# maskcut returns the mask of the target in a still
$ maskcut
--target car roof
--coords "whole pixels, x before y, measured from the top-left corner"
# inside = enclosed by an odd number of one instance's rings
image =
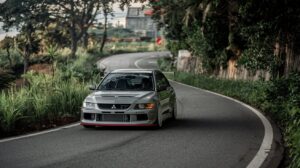
[[[152,73],[156,70],[152,69],[116,69],[118,70],[114,70],[110,73]]]

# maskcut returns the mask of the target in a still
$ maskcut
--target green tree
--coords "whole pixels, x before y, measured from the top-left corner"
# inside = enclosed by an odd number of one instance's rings
[[[14,38],[7,36],[0,42],[0,48],[6,50],[7,56],[7,58],[9,62],[9,66],[11,69],[13,65],[12,60],[10,54],[10,49],[14,47]]]
[[[36,46],[34,46],[34,38],[36,29],[42,26],[45,21],[49,16],[47,12],[45,3],[38,0],[25,0],[21,1],[15,0],[6,0],[4,3],[0,4],[0,21],[4,22],[3,29],[8,30],[11,28],[15,27],[21,32],[24,39],[25,45],[21,45],[25,47],[21,47],[22,51],[24,66],[24,73],[26,72],[28,67],[31,54],[35,51]]]
[[[99,0],[48,0],[48,9],[50,14],[51,12],[51,18],[52,18],[64,26],[69,32],[70,37],[71,41],[71,57],[75,59],[79,40],[81,40],[84,35],[87,35],[87,31],[89,28],[93,23],[100,7],[100,5]]]
[[[258,66],[261,67],[270,67],[274,77],[287,76],[292,71],[300,71],[299,65],[300,63],[300,56],[299,58],[300,51],[297,46],[300,44],[300,4],[292,0],[277,0],[279,1],[266,0],[262,1],[254,0],[241,2],[239,14],[241,16],[240,23],[242,31],[242,35],[247,39],[247,46],[248,50],[244,53],[246,63],[254,68]],[[255,53],[251,52],[255,50]]]

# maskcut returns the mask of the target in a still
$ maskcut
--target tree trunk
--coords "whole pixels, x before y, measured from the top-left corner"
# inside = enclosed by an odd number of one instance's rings
[[[107,37],[107,15],[108,15],[106,11],[107,10],[102,11],[104,12],[104,20],[105,18],[104,23],[104,30],[101,44],[100,51],[102,53],[104,48]]]
[[[71,56],[69,57],[74,58],[76,58],[76,54],[78,46],[78,39],[77,39],[75,27],[70,27],[71,43]]]
[[[89,36],[87,32],[84,32],[83,37],[83,46],[86,50],[88,47],[88,42]]]
[[[278,35],[276,39],[274,54],[275,58],[275,63],[273,67],[272,68],[272,77],[275,78],[281,77],[285,75],[286,63],[285,64],[286,60],[286,42],[284,33],[281,32],[283,31],[279,31]]]
[[[76,58],[76,54],[78,46],[77,45],[77,41],[73,39],[72,38],[71,47],[71,58]]]
[[[29,65],[30,52],[29,54],[27,51],[26,51],[25,50],[24,57],[24,62],[23,60],[24,67],[23,72],[25,75],[28,69]]]
[[[285,64],[284,75],[287,77],[290,73],[295,71],[299,71],[300,60],[299,59],[297,56],[299,56],[299,50],[295,47],[295,43],[296,39],[295,40],[295,35],[291,33],[286,33],[286,38],[285,51],[286,55],[285,60]]]
[[[238,27],[237,25],[238,21],[237,12],[239,8],[238,1],[236,0],[229,0],[227,6],[228,27],[229,32],[228,37],[228,46],[226,47],[227,53],[230,53],[229,57],[229,61],[227,62],[228,66],[227,68],[228,78],[232,79],[236,79],[237,75],[237,70],[236,63],[239,58],[241,55],[241,50],[239,44],[236,43],[236,40],[238,32]]]
[[[290,39],[289,41],[289,37],[287,37],[287,42],[285,46],[285,52],[286,54],[285,61],[284,76],[288,76],[291,71],[292,71],[293,67],[293,54],[294,56],[293,49],[293,43]]]
[[[33,49],[33,39],[32,34],[33,30],[30,24],[29,25],[28,27],[30,27],[29,31],[26,33],[26,37],[28,42],[25,46],[24,51],[24,73],[25,75],[28,69],[30,57],[31,53],[32,55]]]
[[[13,64],[12,66],[12,60],[10,56],[10,52],[9,48],[6,48],[7,56],[7,57],[9,61],[10,68],[12,68]]]
[[[68,30],[70,34],[71,38],[71,51],[70,58],[74,58],[72,59],[76,58],[76,54],[78,47],[78,40],[81,38],[78,38],[78,33],[77,35],[75,21],[72,21],[71,25],[69,25]]]

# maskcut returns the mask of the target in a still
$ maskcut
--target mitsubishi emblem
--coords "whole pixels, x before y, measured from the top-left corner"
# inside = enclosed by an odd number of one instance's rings
[[[114,105],[110,108],[112,109],[116,109],[116,106]]]

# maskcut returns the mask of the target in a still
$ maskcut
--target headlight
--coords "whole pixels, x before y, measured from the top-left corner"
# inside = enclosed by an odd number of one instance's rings
[[[154,103],[146,103],[144,104],[137,104],[135,107],[135,109],[154,109],[155,105]]]
[[[84,108],[96,108],[96,104],[94,103],[88,102],[84,102],[83,105]]]

